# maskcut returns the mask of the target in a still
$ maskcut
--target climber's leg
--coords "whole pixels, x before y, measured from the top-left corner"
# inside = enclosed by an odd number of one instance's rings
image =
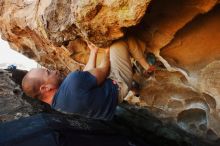
[[[124,41],[120,40],[111,45],[110,48],[110,58],[111,64],[110,75],[109,77],[114,80],[116,81],[119,86],[120,90],[119,95],[119,102],[122,102],[124,97],[126,96],[131,87],[132,81],[132,68],[130,60],[130,58],[127,45]]]
[[[142,67],[147,71],[149,68],[150,67],[145,58],[144,53],[144,52],[146,48],[146,44],[142,41],[141,40],[131,36],[130,36],[126,38],[126,41],[128,46],[128,50],[130,53],[132,57],[134,57],[135,60],[139,62]]]

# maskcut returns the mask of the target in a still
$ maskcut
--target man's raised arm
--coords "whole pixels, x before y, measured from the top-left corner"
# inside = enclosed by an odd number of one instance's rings
[[[99,67],[89,70],[88,70],[91,74],[95,76],[97,80],[97,84],[99,85],[106,79],[109,74],[110,68],[110,51],[108,47],[105,52],[104,58],[103,58],[101,63]]]
[[[90,50],[90,54],[89,59],[83,71],[88,71],[95,68],[96,66],[96,61],[98,49],[96,46],[90,43],[88,43],[88,46]]]

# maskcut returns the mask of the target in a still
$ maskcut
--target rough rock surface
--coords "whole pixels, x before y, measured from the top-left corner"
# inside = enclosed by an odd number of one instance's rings
[[[128,102],[141,106],[150,110],[153,115],[162,120],[164,124],[171,123],[191,133],[208,141],[214,142],[219,141],[220,135],[220,128],[219,124],[220,120],[220,82],[219,78],[220,60],[220,44],[218,39],[220,36],[220,5],[218,0],[171,0],[167,1],[161,0],[140,0],[136,1],[130,0],[105,0],[101,1],[83,0],[70,0],[63,2],[56,0],[51,1],[29,0],[20,0],[12,1],[0,0],[0,28],[3,39],[7,40],[14,49],[34,59],[42,65],[51,68],[60,70],[65,74],[69,72],[83,67],[88,58],[89,51],[87,48],[85,41],[90,41],[100,46],[104,46],[109,45],[112,41],[123,37],[125,30],[128,34],[139,38],[146,42],[147,48],[146,52],[153,52],[165,67],[157,71],[149,78],[137,73],[133,78],[141,84],[140,98],[136,99],[128,98]],[[103,55],[100,49],[98,59]]]
[[[33,109],[32,109],[31,105],[22,99],[22,95],[23,93],[19,85],[15,83],[12,79],[12,74],[4,70],[0,70],[0,111],[0,122],[8,121],[16,119],[23,117],[26,117],[33,113]]]
[[[75,70],[80,68],[81,64],[76,62],[78,58],[87,58],[89,52],[88,52],[85,41],[90,41],[97,45],[101,46],[110,44],[114,40],[118,39],[124,35],[123,28],[135,25],[139,22],[144,15],[148,4],[149,4],[150,0],[141,0],[137,1],[129,0],[95,0],[87,0],[83,1],[79,0],[66,0],[68,1],[50,0],[45,1],[41,0],[0,0],[0,27],[3,39],[9,41],[11,47],[37,61],[42,65],[51,68],[55,68],[67,73],[70,71]]]

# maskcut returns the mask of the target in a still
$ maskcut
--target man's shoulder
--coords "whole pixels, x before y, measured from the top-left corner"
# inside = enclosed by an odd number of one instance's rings
[[[80,78],[82,75],[83,73],[84,75],[83,71],[77,70],[75,71],[74,71],[68,74],[64,80],[64,82],[68,82],[73,80],[80,79]]]
[[[76,76],[80,74],[82,71],[78,70],[71,72],[66,76],[68,77],[72,76]]]
[[[72,86],[76,87],[80,87],[84,86],[85,87],[90,85],[91,84],[97,85],[96,84],[96,80],[94,76],[92,75],[87,71],[77,71],[79,70],[72,72],[67,75],[67,77],[66,77],[61,85],[61,86],[65,86],[65,87],[69,86],[74,87]]]
[[[90,72],[86,71],[85,71],[78,70],[74,71],[68,74],[67,77],[73,77],[76,78],[74,77],[84,76],[88,76],[89,75],[90,76],[91,75]]]
[[[55,96],[55,100],[58,100],[60,102],[64,102],[61,100],[60,99],[61,96],[63,100],[64,96],[66,98],[68,98],[72,96],[73,95],[69,95],[76,92],[69,92],[72,91],[76,90],[76,89],[78,85],[76,85],[80,82],[76,80],[78,80],[78,77],[81,71],[77,71],[79,70],[72,72],[67,75],[60,86],[58,91],[56,92]]]

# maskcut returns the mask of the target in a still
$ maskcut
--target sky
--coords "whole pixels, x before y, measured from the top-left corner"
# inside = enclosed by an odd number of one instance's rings
[[[0,68],[7,68],[7,66],[12,64],[17,66],[18,69],[22,69],[29,70],[32,68],[33,68],[37,67],[37,63],[33,60],[28,58],[21,54],[15,51],[10,48],[7,42],[1,39],[0,40]]]

